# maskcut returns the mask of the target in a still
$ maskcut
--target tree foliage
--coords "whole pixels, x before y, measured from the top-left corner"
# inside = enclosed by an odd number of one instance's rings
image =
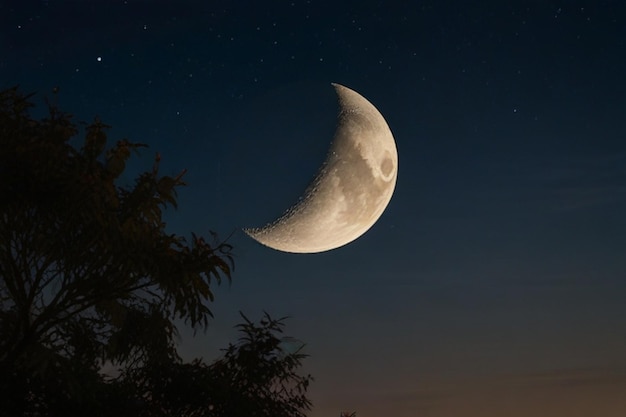
[[[154,404],[163,396],[158,393],[178,374],[193,378],[197,373],[201,389],[224,389],[225,375],[239,370],[234,364],[247,363],[244,354],[254,342],[275,343],[270,334],[281,327],[267,316],[260,328],[245,320],[242,330],[251,337],[242,345],[226,351],[225,358],[210,367],[199,361],[184,365],[175,350],[176,322],[181,321],[196,329],[206,329],[211,317],[212,286],[231,279],[233,264],[230,244],[192,234],[190,239],[166,232],[163,214],[168,207],[176,207],[176,189],[184,184],[184,171],[174,177],[159,174],[160,156],[156,157],[152,169],[139,175],[130,186],[120,180],[131,155],[146,146],[123,139],[107,149],[107,125],[97,119],[83,128],[81,147],[72,145],[80,130],[70,115],[49,104],[49,116],[37,121],[30,116],[31,99],[14,88],[0,92],[0,376],[0,391],[7,397],[3,412],[18,415],[27,411],[34,415],[78,415],[117,407],[118,415],[168,415]],[[266,369],[275,376],[264,381],[270,386],[279,378],[287,378],[302,356],[287,355],[282,362],[258,362],[259,367],[272,363],[279,368]],[[107,362],[125,370],[117,379],[106,379],[99,370]],[[262,343],[251,349],[259,355],[277,351]],[[168,369],[167,382],[155,378]],[[278,397],[274,400],[287,404],[290,397]]]
[[[176,363],[133,369],[124,378],[140,388],[140,398],[151,398],[151,407],[159,408],[159,415],[168,416],[247,417],[305,417],[304,411],[310,409],[311,403],[306,397],[306,391],[312,379],[311,375],[301,376],[296,373],[306,355],[301,352],[301,343],[291,352],[294,339],[282,336],[284,319],[272,319],[267,313],[257,325],[242,314],[244,322],[238,325],[241,335],[238,343],[228,345],[222,358],[209,365],[197,360],[187,364]]]

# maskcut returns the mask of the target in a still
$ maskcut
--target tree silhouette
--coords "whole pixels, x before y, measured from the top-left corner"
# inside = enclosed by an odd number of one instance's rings
[[[250,346],[228,351],[222,361],[210,366],[198,361],[184,365],[175,349],[176,322],[181,321],[195,329],[206,329],[211,316],[212,285],[231,280],[233,262],[230,244],[192,234],[190,239],[166,232],[162,214],[169,207],[176,207],[176,189],[183,185],[184,171],[174,177],[160,175],[158,153],[152,169],[139,175],[131,186],[123,185],[120,178],[132,153],[146,145],[123,140],[106,149],[108,126],[97,119],[84,127],[82,147],[72,146],[80,129],[68,114],[51,105],[47,117],[37,121],[30,116],[31,97],[12,87],[0,93],[0,370],[1,412],[7,415],[109,415],[112,409],[119,415],[168,415],[165,408],[158,406],[158,387],[155,377],[167,371],[202,375],[205,381],[187,389],[216,388],[215,380],[224,383],[229,364]],[[279,379],[289,375],[302,357],[298,353],[287,362],[275,364],[281,372]],[[124,370],[116,379],[107,378],[99,371],[108,362]],[[281,326],[267,316],[259,328],[273,333]],[[276,344],[273,351],[259,345],[257,354],[281,351]],[[246,319],[243,330],[252,331],[258,328]],[[294,381],[306,390],[308,378]],[[290,397],[274,397],[277,402],[288,404]],[[309,407],[305,401],[295,404]]]
[[[301,376],[296,373],[306,355],[301,352],[302,346],[297,346],[295,351],[290,351],[288,344],[295,342],[290,338],[281,336],[284,318],[276,320],[266,314],[257,325],[242,314],[244,322],[237,325],[242,335],[238,343],[229,345],[224,351],[224,357],[209,365],[197,360],[189,364],[176,363],[133,369],[124,379],[141,388],[139,398],[151,397],[151,406],[158,408],[160,416],[261,417],[305,417],[304,411],[310,409],[311,403],[306,397],[306,391],[312,379],[311,375]]]

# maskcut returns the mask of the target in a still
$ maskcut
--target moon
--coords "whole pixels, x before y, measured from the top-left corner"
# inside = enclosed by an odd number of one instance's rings
[[[398,156],[395,141],[387,123],[379,111],[365,98],[349,88],[333,83],[339,103],[338,125],[326,159],[315,178],[298,202],[276,220],[263,227],[243,229],[249,236],[262,244],[279,251],[295,253],[317,253],[339,248],[357,239],[372,227],[382,214],[392,198],[397,178],[398,166]]]

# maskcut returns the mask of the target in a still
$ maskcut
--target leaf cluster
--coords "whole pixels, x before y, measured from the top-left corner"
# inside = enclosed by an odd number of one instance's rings
[[[299,341],[297,349],[290,349],[296,340],[282,335],[285,318],[273,319],[266,313],[257,325],[241,313],[244,322],[238,325],[241,337],[236,344],[231,344],[225,349],[223,357],[209,365],[198,359],[190,363],[169,362],[134,370],[124,375],[124,381],[132,381],[133,386],[140,387],[140,399],[147,405],[143,410],[145,416],[234,417],[305,417],[305,412],[312,407],[305,394],[312,380],[310,375],[300,376],[297,371],[306,355],[302,352],[303,346]]]

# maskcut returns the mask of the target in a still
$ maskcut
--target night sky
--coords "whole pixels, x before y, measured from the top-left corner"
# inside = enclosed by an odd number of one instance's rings
[[[109,138],[149,143],[123,179],[130,185],[136,173],[150,169],[156,151],[162,154],[161,172],[169,176],[187,168],[186,187],[179,192],[179,210],[167,212],[168,231],[187,235],[213,230],[236,247],[233,283],[216,288],[215,318],[205,336],[182,330],[181,351],[187,359],[201,355],[210,362],[237,334],[238,310],[257,320],[264,310],[276,317],[290,316],[285,333],[306,342],[306,370],[316,377],[309,394],[315,405],[310,417],[337,417],[342,410],[357,411],[358,417],[451,417],[455,416],[622,417],[626,414],[626,192],[626,3],[622,1],[278,1],[120,1],[0,0],[0,89],[19,84],[24,91],[48,97],[79,120],[91,121],[95,115],[112,126]],[[347,246],[325,253],[309,255],[280,253],[247,238],[240,228],[263,226],[296,202],[324,160],[335,128],[338,107],[331,81],[358,91],[381,111],[394,133],[400,158],[396,192],[383,216],[366,234]]]

